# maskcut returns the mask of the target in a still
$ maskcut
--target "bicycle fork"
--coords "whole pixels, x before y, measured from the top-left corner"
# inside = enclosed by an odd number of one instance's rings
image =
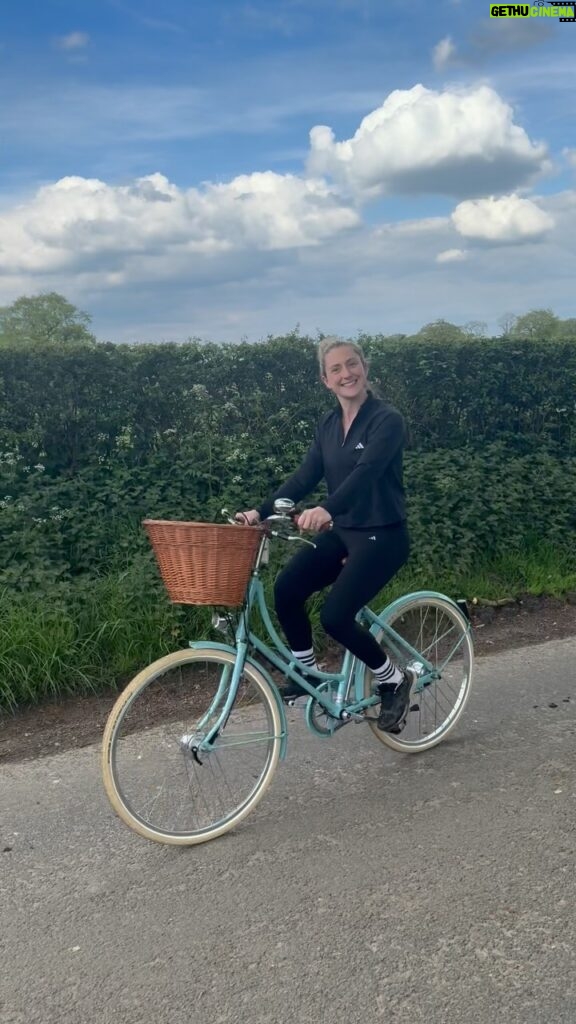
[[[237,693],[240,679],[243,671],[247,653],[247,643],[238,643],[237,656],[233,664],[226,664],[222,669],[216,693],[206,712],[200,720],[195,733],[185,734],[180,738],[179,744],[182,751],[191,755],[198,764],[202,766],[201,754],[207,755],[212,751],[214,744],[226,727]],[[212,721],[216,715],[216,721]],[[210,721],[212,725],[208,728]]]

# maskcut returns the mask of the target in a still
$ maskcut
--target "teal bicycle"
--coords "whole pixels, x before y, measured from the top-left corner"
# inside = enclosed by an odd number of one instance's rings
[[[377,613],[365,606],[358,616],[398,665],[412,670],[415,678],[409,708],[398,732],[383,732],[376,728],[379,704],[370,670],[349,652],[344,653],[339,672],[310,671],[297,662],[274,629],[261,579],[272,539],[312,543],[294,531],[294,504],[283,498],[275,504],[275,513],[260,527],[234,526],[234,531],[257,533],[241,608],[214,614],[213,624],[228,635],[223,642],[192,641],[186,649],[164,656],[141,671],[119,696],[108,718],[103,739],[102,768],[105,789],[115,811],[130,828],[145,838],[166,844],[192,845],[218,838],[243,820],[261,800],[287,750],[288,720],[277,679],[296,681],[309,695],[304,710],[306,726],[319,738],[328,739],[344,726],[364,726],[380,741],[397,752],[414,753],[429,749],[447,737],[462,715],[471,690],[474,659],[470,621],[457,603],[440,593],[420,591],[399,598]],[[256,610],[270,640],[268,645],[250,627]]]

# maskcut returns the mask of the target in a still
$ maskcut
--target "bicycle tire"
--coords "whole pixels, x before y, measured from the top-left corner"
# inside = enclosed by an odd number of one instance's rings
[[[474,655],[469,624],[459,608],[441,595],[423,595],[413,594],[393,604],[388,612],[386,608],[379,614],[401,637],[404,633],[414,649],[422,651],[431,662],[439,658],[438,648],[442,643],[442,654],[449,653],[449,645],[453,646],[453,655],[445,662],[446,666],[441,680],[432,683],[411,699],[404,729],[398,734],[381,731],[377,725],[379,705],[370,714],[370,727],[379,741],[396,751],[408,753],[422,752],[435,746],[446,738],[460,719],[469,698],[473,681]],[[364,678],[365,697],[373,693],[373,674],[367,669]],[[445,630],[439,636],[435,636],[442,628],[439,616],[452,623],[455,633],[453,637]],[[385,637],[381,632],[375,636],[386,647]]]
[[[251,664],[245,663],[236,698],[213,751],[202,755],[198,762],[192,752],[196,717],[203,724],[207,715],[219,713],[223,703],[213,699],[207,711],[203,704],[211,686],[221,686],[222,672],[231,673],[236,654],[211,648],[195,648],[169,654],[144,668],[119,696],[107,720],[102,743],[102,776],[109,801],[121,820],[137,834],[153,841],[171,845],[194,845],[214,839],[229,831],[250,813],[263,796],[277,767],[282,741],[282,722],[276,701],[264,676]],[[226,811],[212,813],[208,808],[220,774],[224,775],[223,758],[234,761],[234,770],[225,784],[232,799],[232,806]],[[183,826],[170,825],[167,814],[175,799],[167,800],[167,787],[176,777],[182,791],[176,797]],[[242,749],[252,757],[248,770],[242,771],[239,756]],[[211,781],[212,793],[199,791],[201,786],[207,787]],[[248,731],[261,723],[265,732]],[[140,799],[147,802],[148,810],[136,805]],[[245,781],[246,791],[240,795],[240,788]]]

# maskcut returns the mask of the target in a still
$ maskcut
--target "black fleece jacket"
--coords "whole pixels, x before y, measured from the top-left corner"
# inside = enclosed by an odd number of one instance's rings
[[[272,514],[274,499],[284,496],[298,502],[315,489],[322,478],[327,482],[328,497],[319,504],[330,513],[336,526],[354,529],[366,529],[403,522],[406,518],[405,497],[402,475],[402,460],[406,434],[405,420],[394,407],[369,393],[344,439],[341,407],[337,407],[322,418],[316,430],[314,439],[300,467],[259,510],[261,520]]]

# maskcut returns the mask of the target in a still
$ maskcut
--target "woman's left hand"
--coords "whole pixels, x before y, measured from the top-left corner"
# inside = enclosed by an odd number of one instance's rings
[[[314,508],[305,510],[298,516],[297,526],[302,531],[308,530],[309,531],[318,532],[332,521],[331,515],[322,507],[319,506]]]

